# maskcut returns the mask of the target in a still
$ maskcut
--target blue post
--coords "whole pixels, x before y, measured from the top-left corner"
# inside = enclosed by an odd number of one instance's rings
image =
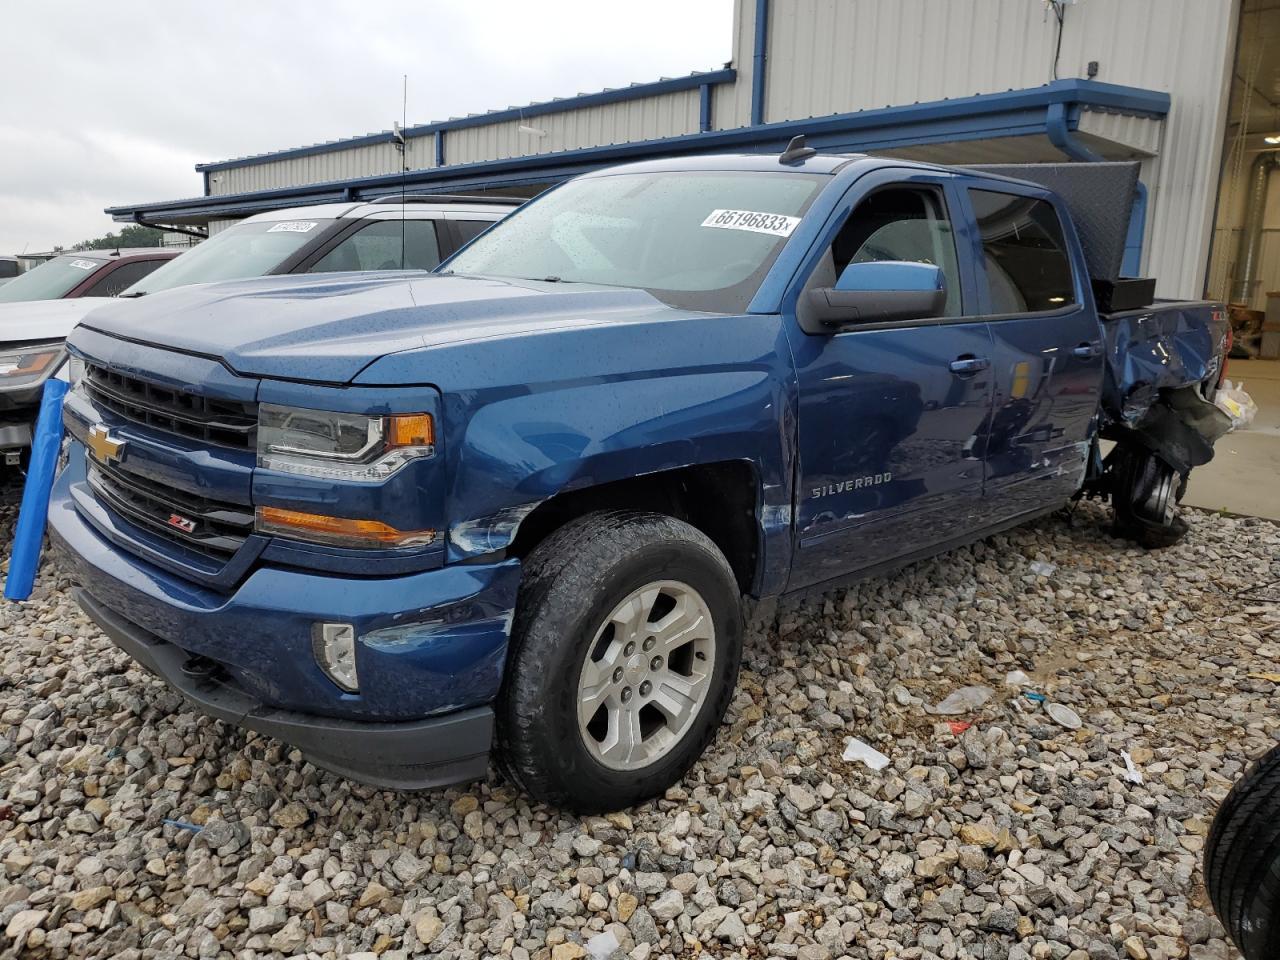
[[[5,584],[4,597],[9,600],[24,600],[30,597],[40,558],[51,488],[61,448],[62,430],[62,404],[69,385],[61,379],[50,379],[45,385],[33,440],[31,458],[14,536],[8,575]]]
[[[756,0],[753,45],[753,60],[751,102],[751,126],[758,126],[764,123],[764,108],[766,77],[767,43],[767,31],[769,11],[769,0]]]

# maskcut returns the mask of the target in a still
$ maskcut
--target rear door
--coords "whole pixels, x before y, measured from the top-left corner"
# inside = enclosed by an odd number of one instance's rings
[[[971,255],[978,265],[978,294],[993,340],[994,414],[986,440],[985,497],[992,522],[1067,501],[1081,486],[1100,400],[1104,370],[1101,328],[1091,299],[1085,292],[1086,275],[1069,222],[1064,222],[1046,190],[997,181],[970,182],[962,192],[978,228]]]
[[[804,293],[797,299],[797,322],[788,325],[798,377],[798,484],[796,510],[797,545],[789,588],[800,588],[935,547],[980,527],[983,473],[979,440],[990,418],[992,398],[991,336],[972,298],[966,220],[955,215],[950,175],[888,169],[867,175],[851,187],[849,202],[830,229],[835,232],[805,288],[830,286],[848,262],[900,260],[934,263],[943,269],[949,296],[942,316],[894,323],[871,322],[832,333],[804,321]]]

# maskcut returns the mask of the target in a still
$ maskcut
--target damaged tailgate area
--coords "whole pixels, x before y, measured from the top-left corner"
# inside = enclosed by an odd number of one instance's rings
[[[1116,443],[1104,461],[1097,450],[1083,493],[1113,500],[1119,533],[1150,546],[1164,546],[1179,538],[1185,525],[1174,515],[1191,470],[1212,460],[1215,441],[1231,429],[1231,420],[1212,401],[1224,371],[1229,329],[1223,305],[1209,302],[1164,301],[1141,309],[1101,315],[1106,350],[1106,369],[1099,428],[1099,438]]]

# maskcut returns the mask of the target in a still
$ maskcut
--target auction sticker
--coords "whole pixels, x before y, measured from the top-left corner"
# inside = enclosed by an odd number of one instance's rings
[[[743,210],[717,209],[710,213],[701,225],[707,227],[748,231],[783,237],[789,236],[800,221],[799,217]]]
[[[93,270],[97,268],[98,264],[94,261],[82,259],[76,259],[70,262],[70,266],[84,270]]]
[[[274,224],[269,228],[267,232],[284,232],[305,233],[310,231],[318,225],[317,222],[299,221],[283,221]]]

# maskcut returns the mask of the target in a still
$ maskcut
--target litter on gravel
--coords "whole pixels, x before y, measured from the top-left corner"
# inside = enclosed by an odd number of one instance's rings
[[[857,738],[848,738],[842,756],[845,761],[860,761],[873,770],[881,770],[891,762],[889,757]]]
[[[955,690],[939,703],[928,709],[931,713],[941,715],[957,715],[972,712],[982,707],[994,695],[994,691],[989,687],[983,686],[967,686]]]

